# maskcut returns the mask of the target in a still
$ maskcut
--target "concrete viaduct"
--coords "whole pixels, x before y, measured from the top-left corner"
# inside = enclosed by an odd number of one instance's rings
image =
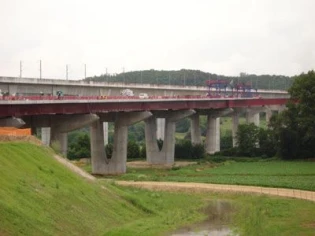
[[[147,161],[152,164],[174,164],[175,136],[175,122],[189,116],[191,120],[191,139],[194,144],[202,143],[199,125],[199,115],[207,115],[207,128],[205,146],[207,153],[213,153],[220,150],[220,116],[231,115],[233,121],[232,125],[233,137],[236,134],[240,112],[246,112],[246,121],[259,125],[259,112],[265,112],[268,118],[273,110],[283,110],[289,96],[283,91],[275,91],[273,99],[271,91],[264,93],[267,97],[253,98],[208,98],[199,95],[206,93],[206,88],[191,88],[187,87],[181,88],[174,87],[162,88],[158,86],[147,88],[141,84],[136,91],[154,94],[153,98],[147,99],[115,97],[123,88],[131,88],[135,90],[132,86],[99,85],[93,86],[89,83],[83,86],[81,82],[59,81],[11,78],[0,77],[0,89],[16,95],[0,99],[0,126],[30,127],[31,129],[42,128],[42,139],[44,143],[49,144],[56,142],[60,143],[62,154],[67,154],[67,132],[90,125],[92,174],[121,174],[126,172],[127,144],[127,134],[128,126],[142,120],[145,120],[145,132]],[[104,126],[108,122],[114,122],[115,127],[114,140],[114,149],[111,159],[107,159],[104,147]],[[51,95],[62,88],[66,95],[61,99]],[[158,150],[157,141],[158,137],[164,139],[162,150]],[[38,96],[42,91],[43,95]]]

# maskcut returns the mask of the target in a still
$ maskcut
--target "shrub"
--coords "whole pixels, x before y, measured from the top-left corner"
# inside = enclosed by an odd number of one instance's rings
[[[109,159],[111,159],[113,151],[113,144],[112,143],[108,143],[105,147],[106,158],[107,157]]]
[[[127,159],[133,159],[140,158],[140,150],[139,146],[136,142],[132,141],[130,141],[128,142],[127,151]]]

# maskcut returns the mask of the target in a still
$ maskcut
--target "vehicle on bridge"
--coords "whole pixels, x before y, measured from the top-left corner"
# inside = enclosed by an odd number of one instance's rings
[[[121,95],[124,96],[128,96],[129,97],[134,96],[134,94],[132,90],[130,89],[125,89],[121,91]]]
[[[139,98],[142,99],[148,99],[149,97],[147,93],[139,93]]]

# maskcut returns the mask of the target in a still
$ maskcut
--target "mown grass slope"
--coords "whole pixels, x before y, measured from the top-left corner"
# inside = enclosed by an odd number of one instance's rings
[[[0,235],[102,235],[115,234],[116,230],[124,226],[128,229],[124,235],[132,235],[127,232],[132,230],[131,234],[154,235],[158,232],[169,230],[190,221],[200,220],[203,216],[199,213],[193,211],[201,207],[201,201],[179,194],[162,193],[158,196],[144,190],[134,194],[110,184],[102,183],[103,184],[89,182],[73,173],[53,159],[51,150],[43,147],[28,143],[18,142],[20,143],[0,143]],[[162,226],[164,216],[171,217],[171,211],[177,208],[177,220],[168,225]],[[186,209],[180,210],[180,204],[187,204]],[[151,225],[145,222],[152,222],[161,222]],[[128,225],[132,225],[131,230]]]

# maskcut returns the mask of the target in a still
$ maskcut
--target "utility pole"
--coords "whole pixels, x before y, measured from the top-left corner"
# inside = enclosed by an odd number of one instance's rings
[[[125,78],[125,68],[123,66],[123,75],[124,83],[126,83]]]
[[[107,80],[107,84],[109,81],[109,79],[107,74],[108,72],[107,73],[107,69],[106,67],[106,72],[105,76]]]
[[[197,86],[196,83],[196,76],[194,71],[194,85]]]
[[[20,61],[20,76],[18,77],[22,78],[22,61]]]
[[[141,70],[140,80],[141,78],[141,85],[143,83],[142,72]]]
[[[84,64],[84,75],[85,77],[84,78],[86,79],[86,64]]]
[[[66,80],[68,80],[68,63],[66,66]]]
[[[169,86],[170,84],[170,72],[168,78],[169,76]]]
[[[40,63],[40,70],[39,68],[40,72],[40,79],[42,79],[42,69],[41,60],[39,61]]]
[[[184,86],[186,86],[186,73],[184,71]]]

